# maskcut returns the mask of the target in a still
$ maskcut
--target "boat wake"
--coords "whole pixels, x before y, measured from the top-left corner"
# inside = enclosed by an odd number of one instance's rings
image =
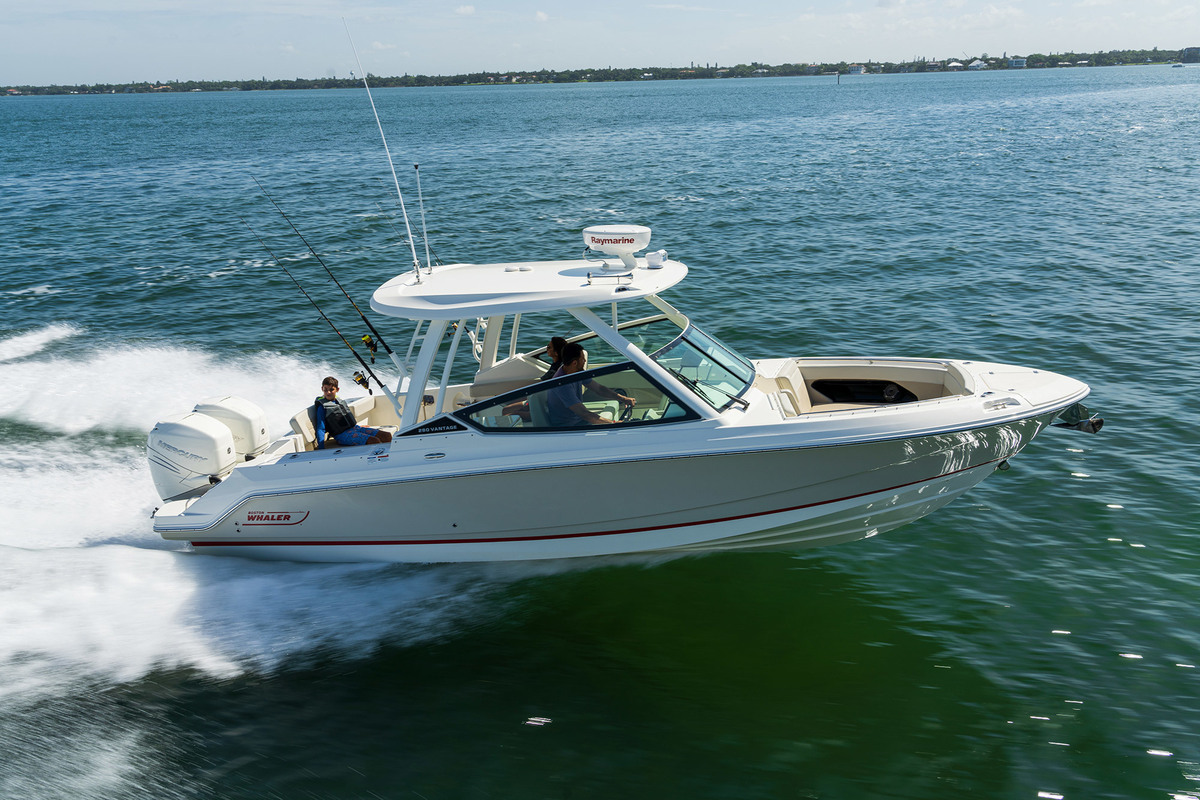
[[[505,604],[495,589],[530,576],[587,568],[586,564],[394,566],[373,564],[317,565],[194,556],[152,532],[149,514],[158,502],[145,459],[144,432],[165,407],[188,411],[197,398],[223,391],[239,394],[262,404],[275,425],[311,399],[320,376],[338,369],[271,353],[229,358],[193,349],[100,346],[69,361],[55,356],[53,345],[84,332],[60,325],[0,340],[0,376],[18,402],[0,411],[0,481],[6,497],[0,511],[0,704],[20,703],[79,681],[126,682],[163,670],[192,670],[222,678],[301,665],[318,652],[352,658],[369,655],[382,645],[404,646],[449,636],[503,614]]]
[[[287,419],[314,398],[322,375],[338,371],[331,365],[273,353],[228,357],[217,353],[179,347],[153,346],[97,345],[83,352],[73,348],[69,358],[51,346],[64,339],[84,336],[84,331],[67,326],[55,325],[0,341],[0,369],[12,399],[0,412],[0,419],[36,426],[49,433],[73,435],[93,430],[136,433],[140,439],[166,409],[188,412],[199,398],[237,394],[262,406],[273,426],[272,435],[283,434]]]
[[[77,335],[81,331],[74,326],[63,324],[53,324],[37,330],[0,340],[0,363],[17,359],[37,353],[53,343]]]

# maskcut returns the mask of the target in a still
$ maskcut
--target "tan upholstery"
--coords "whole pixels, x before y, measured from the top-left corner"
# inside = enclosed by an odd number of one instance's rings
[[[305,450],[314,450],[316,445],[315,422],[315,405],[310,405],[290,418],[289,424],[293,432],[297,434],[302,438]],[[372,395],[367,395],[347,402],[360,424],[369,425],[370,414],[374,407],[376,398]]]
[[[757,372],[756,385],[763,392],[776,396],[785,416],[794,416],[812,411],[812,405],[804,379],[794,359],[787,358],[757,360],[756,365]]]

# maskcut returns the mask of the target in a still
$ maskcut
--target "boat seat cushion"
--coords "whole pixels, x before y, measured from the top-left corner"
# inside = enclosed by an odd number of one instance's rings
[[[315,406],[311,405],[297,413],[288,421],[293,432],[300,436],[303,441],[305,450],[311,450],[315,448]]]
[[[314,450],[316,443],[316,406],[311,404],[288,420],[292,431],[302,438],[305,450]],[[374,408],[375,398],[372,394],[347,401],[359,424],[366,424],[370,411]],[[327,435],[326,441],[332,441]]]
[[[776,381],[780,391],[796,408],[797,413],[804,413],[812,410],[812,406],[805,381],[795,361],[791,359],[787,359],[776,374]]]
[[[756,363],[759,375],[764,381],[763,390],[772,393],[777,393],[793,415],[802,414],[813,410],[809,392],[802,374],[795,360],[791,358],[779,358],[777,359],[764,359]]]

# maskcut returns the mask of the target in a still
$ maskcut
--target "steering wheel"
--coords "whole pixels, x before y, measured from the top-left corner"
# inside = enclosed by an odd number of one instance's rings
[[[634,408],[634,404],[631,403],[623,408],[619,417],[619,422],[628,422],[632,417]]]

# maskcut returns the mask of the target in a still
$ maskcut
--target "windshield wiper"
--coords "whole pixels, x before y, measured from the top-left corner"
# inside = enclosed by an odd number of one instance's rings
[[[697,380],[686,377],[679,371],[664,365],[665,369],[699,395],[704,396],[701,386],[712,389],[720,393],[726,397],[732,402],[737,403],[744,410],[749,407],[749,402],[740,397],[732,394],[717,385],[706,382],[702,384]]]

